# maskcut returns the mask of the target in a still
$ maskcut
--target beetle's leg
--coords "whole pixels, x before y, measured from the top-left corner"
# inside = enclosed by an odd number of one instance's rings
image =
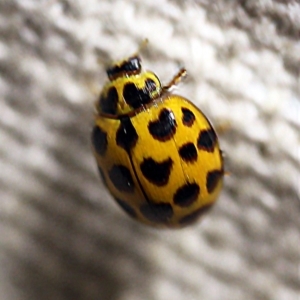
[[[170,89],[174,86],[178,84],[187,76],[187,72],[185,68],[181,68],[175,75],[168,84],[163,87],[163,91],[168,91]]]
[[[230,130],[231,126],[231,122],[229,120],[225,121],[227,120],[223,121],[219,123],[215,126],[215,130],[219,136],[220,135],[221,135],[225,133]]]

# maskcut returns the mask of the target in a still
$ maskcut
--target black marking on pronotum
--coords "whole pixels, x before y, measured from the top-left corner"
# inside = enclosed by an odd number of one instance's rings
[[[145,81],[145,85],[144,89],[149,93],[151,93],[155,92],[158,88],[158,87],[154,80],[150,78],[147,78]]]
[[[175,133],[177,124],[176,123],[175,117],[172,111],[165,108],[160,111],[158,120],[150,122],[149,121],[148,127],[149,131],[153,138],[158,140],[161,141],[166,141],[171,139]]]
[[[187,207],[194,203],[197,199],[200,193],[200,188],[198,184],[194,183],[186,183],[186,184],[177,189],[177,190],[173,198],[174,203],[179,206],[183,207]]]
[[[100,112],[105,114],[116,115],[117,109],[118,98],[118,94],[116,89],[113,85],[112,87],[110,87],[106,94],[107,95],[103,94],[100,95],[99,104]]]
[[[217,141],[217,137],[215,132],[212,128],[210,129],[200,131],[197,142],[198,149],[203,150],[209,152],[213,152]]]
[[[143,204],[140,208],[140,210],[143,216],[149,220],[153,222],[160,223],[166,223],[172,218],[173,214],[173,209],[171,205],[167,203],[146,203],[148,204]]]
[[[154,184],[158,186],[163,186],[167,184],[169,180],[169,178],[172,168],[173,162],[171,158],[169,158],[161,162],[156,161],[151,158],[144,158],[143,162],[140,164],[140,168],[143,174],[147,180]]]
[[[98,126],[96,124],[93,129],[91,137],[93,146],[96,152],[101,156],[103,156],[105,153],[107,149],[107,133]]]
[[[150,89],[149,91],[147,88],[139,89],[133,82],[129,82],[125,84],[123,91],[123,96],[126,103],[132,107],[132,108],[137,109],[147,104],[152,101]]]

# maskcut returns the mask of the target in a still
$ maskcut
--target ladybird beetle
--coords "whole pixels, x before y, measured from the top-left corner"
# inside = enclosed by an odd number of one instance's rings
[[[92,144],[99,171],[104,183],[116,201],[125,212],[132,217],[146,224],[158,227],[181,227],[190,224],[210,209],[215,202],[222,188],[224,171],[222,154],[216,133],[208,120],[202,112],[188,100],[181,96],[171,93],[171,88],[178,83],[185,76],[186,72],[183,68],[174,77],[167,86],[162,86],[158,77],[152,71],[143,71],[140,56],[136,54],[126,59],[112,65],[105,70],[109,80],[104,86],[96,105],[95,125],[92,132]]]

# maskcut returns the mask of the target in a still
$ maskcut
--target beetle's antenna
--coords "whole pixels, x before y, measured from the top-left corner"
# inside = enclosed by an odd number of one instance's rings
[[[141,52],[148,46],[149,42],[148,38],[144,38],[140,43],[138,48],[137,51],[132,55],[134,56],[138,56],[140,52]]]

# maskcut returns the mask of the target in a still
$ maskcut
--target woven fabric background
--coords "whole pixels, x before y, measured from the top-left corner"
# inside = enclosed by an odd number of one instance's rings
[[[150,0],[49,0],[0,0],[0,300],[138,300],[300,300],[300,195],[300,2],[296,0],[279,1],[197,0],[192,1]],[[158,230],[145,227],[128,218],[115,204],[98,177],[96,165],[91,153],[90,134],[93,123],[93,103],[96,97],[93,93],[105,82],[105,65],[112,59],[119,59],[135,52],[142,40],[147,37],[150,42],[142,54],[145,67],[156,72],[165,84],[183,64],[190,75],[178,88],[179,93],[189,98],[205,112],[214,123],[230,122],[231,129],[220,138],[226,157],[226,167],[230,174],[226,178],[223,192],[213,211],[201,222],[183,230]]]

